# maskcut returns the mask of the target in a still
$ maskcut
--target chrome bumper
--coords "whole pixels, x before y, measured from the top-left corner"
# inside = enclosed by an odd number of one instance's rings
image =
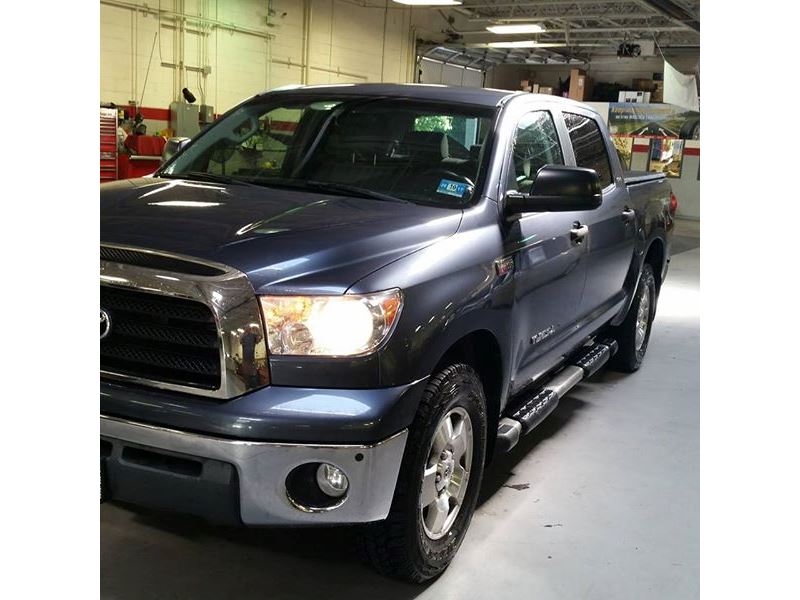
[[[247,525],[303,525],[360,523],[384,519],[389,513],[407,437],[407,429],[373,445],[317,445],[242,441],[223,439],[127,421],[100,415],[100,437],[193,456],[222,461],[233,465],[238,472],[241,521]],[[328,462],[344,470],[348,477],[350,484],[345,501],[336,508],[315,512],[300,510],[291,503],[286,493],[285,480],[290,471],[298,466],[309,462]],[[355,459],[357,454],[362,455],[360,460]]]

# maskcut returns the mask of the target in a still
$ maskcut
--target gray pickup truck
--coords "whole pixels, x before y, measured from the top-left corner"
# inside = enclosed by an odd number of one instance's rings
[[[308,87],[267,92],[244,101],[179,149],[153,176],[101,185],[100,314],[101,499],[201,515],[210,521],[255,526],[357,525],[363,554],[383,573],[418,582],[441,574],[458,550],[474,513],[484,468],[492,456],[510,449],[550,413],[569,389],[605,364],[629,373],[638,369],[645,355],[659,292],[668,268],[675,199],[662,174],[624,175],[603,120],[587,106],[561,98],[498,90],[378,84]]]

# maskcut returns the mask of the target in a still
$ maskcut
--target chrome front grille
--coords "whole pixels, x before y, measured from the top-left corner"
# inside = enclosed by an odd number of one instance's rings
[[[101,246],[100,277],[101,339],[101,377],[222,399],[232,398],[269,383],[266,345],[260,309],[253,288],[244,274],[227,266],[178,255],[122,246]],[[181,271],[167,270],[163,267],[180,267]],[[185,266],[189,264],[194,265],[190,274]]]
[[[211,389],[219,389],[221,372],[220,345],[214,315],[208,307],[195,301],[143,292],[139,290],[101,286],[101,306],[109,316],[111,329],[100,345],[101,369],[152,380]]]

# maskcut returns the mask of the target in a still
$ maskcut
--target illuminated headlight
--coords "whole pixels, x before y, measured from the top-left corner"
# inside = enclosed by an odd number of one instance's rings
[[[267,331],[270,354],[281,355],[356,356],[372,352],[389,336],[399,316],[402,305],[401,290],[396,289],[367,295],[313,296],[259,296]]]

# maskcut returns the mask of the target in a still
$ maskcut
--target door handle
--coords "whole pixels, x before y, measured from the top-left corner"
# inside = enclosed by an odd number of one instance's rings
[[[634,209],[628,208],[630,207],[626,207],[622,212],[622,219],[625,223],[629,223],[634,221],[636,215]]]
[[[578,222],[575,222],[570,232],[571,238],[572,241],[577,244],[580,244],[587,235],[588,235],[589,229],[588,225],[582,225]]]

